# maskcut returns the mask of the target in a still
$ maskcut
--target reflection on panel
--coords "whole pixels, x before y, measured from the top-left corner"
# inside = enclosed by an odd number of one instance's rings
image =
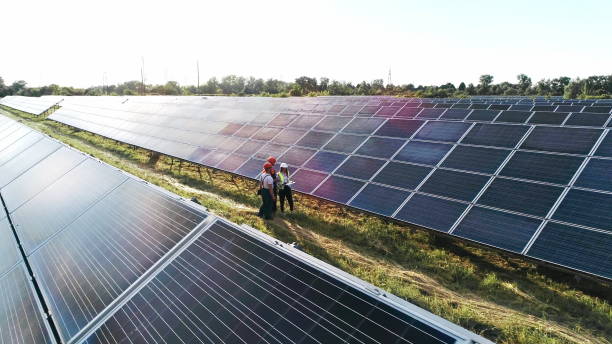
[[[348,283],[307,263],[303,259],[275,248],[225,223],[217,222],[205,232],[88,338],[87,343],[108,343],[128,338],[132,341],[147,342],[159,340],[171,342],[235,343],[239,342],[296,343],[329,343],[349,340],[364,343],[455,343],[460,337],[447,330],[440,330]]]

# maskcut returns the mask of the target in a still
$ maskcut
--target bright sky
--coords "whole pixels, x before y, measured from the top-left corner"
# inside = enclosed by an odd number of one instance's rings
[[[442,0],[432,1],[392,0],[360,1],[291,0],[143,1],[137,0],[71,1],[67,0],[39,1],[3,1],[0,7],[0,75],[9,83],[23,78],[33,87],[52,83],[81,87],[101,84],[105,73],[108,84],[139,79],[142,56],[147,83],[164,83],[171,79],[183,84],[196,84],[196,60],[200,65],[200,80],[232,74],[288,80],[303,75],[355,82],[380,78],[385,80],[391,67],[393,83],[438,84],[449,82],[477,82],[480,74],[493,74],[496,82],[515,81],[518,73],[528,74],[534,80],[562,76],[579,77],[612,73],[612,0]]]

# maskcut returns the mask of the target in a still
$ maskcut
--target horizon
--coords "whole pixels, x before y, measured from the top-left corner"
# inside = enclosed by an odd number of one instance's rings
[[[2,45],[14,53],[0,54],[0,74],[8,85],[17,80],[25,80],[30,88],[52,84],[81,88],[139,80],[143,58],[146,84],[163,84],[173,80],[182,85],[197,85],[196,64],[199,60],[201,84],[212,77],[220,78],[229,74],[266,79],[272,78],[290,82],[301,75],[353,83],[383,79],[386,84],[390,68],[392,84],[437,85],[462,82],[477,84],[480,74],[494,75],[494,83],[515,82],[517,74],[526,74],[535,81],[566,76],[572,78],[611,74],[612,46],[605,44],[612,25],[606,16],[612,9],[612,3],[600,0],[572,3],[513,1],[455,3],[449,0],[433,3],[412,1],[406,2],[390,0],[377,3],[340,1],[329,3],[318,0],[305,5],[295,2],[272,1],[264,5],[242,1],[210,4],[180,0],[169,9],[158,3],[108,1],[102,4],[88,4],[63,0],[51,3],[36,1],[3,4],[5,28],[17,28],[2,38]]]

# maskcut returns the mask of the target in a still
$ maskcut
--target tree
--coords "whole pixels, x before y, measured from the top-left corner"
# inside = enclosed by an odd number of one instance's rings
[[[4,81],[2,77],[0,77],[0,97],[4,97],[4,96],[8,95],[8,88],[6,86]]]
[[[486,75],[481,75],[479,79],[480,82],[477,89],[477,93],[481,95],[486,95],[490,93],[490,85],[491,85],[493,81],[493,77],[492,75],[484,74]]]
[[[263,79],[257,79],[253,77],[249,77],[246,82],[244,90],[244,93],[253,95],[262,93],[264,90],[264,83]]]
[[[180,95],[182,94],[182,90],[178,82],[174,81],[169,81],[163,86],[162,90],[162,94],[167,95]]]
[[[304,76],[303,76],[296,79],[295,78],[295,83],[299,89],[299,92],[303,94],[307,94],[311,92],[316,92],[318,88],[316,78],[312,78]]]
[[[461,82],[458,88],[458,90],[463,92],[464,91],[466,90],[466,84],[463,82]]]
[[[475,86],[471,83],[470,83],[467,88],[466,90],[469,95],[475,95],[477,90],[476,90]]]
[[[9,87],[9,91],[11,95],[21,94],[20,93],[21,91],[25,89],[27,84],[25,81],[21,80],[17,81],[16,81],[10,86]]]
[[[582,87],[582,82],[579,78],[576,80],[571,82],[565,87],[564,92],[564,97],[569,99],[573,99],[577,98],[580,94]]]
[[[492,83],[494,78],[492,75],[484,74],[486,75],[481,75],[479,79],[480,83],[483,87],[489,87]]]
[[[531,78],[524,74],[519,74],[518,76],[517,74],[518,84],[519,88],[522,94],[525,94],[527,90],[531,87],[532,83],[532,82]]]
[[[376,79],[372,81],[371,86],[371,93],[369,94],[381,94],[383,93],[385,89],[384,84],[384,80],[382,79]]]
[[[229,75],[222,78],[219,86],[223,94],[239,94],[244,92],[245,78],[234,75]]]
[[[328,90],[328,86],[329,86],[330,79],[326,77],[321,77],[319,83],[319,91],[320,91],[324,92]]]

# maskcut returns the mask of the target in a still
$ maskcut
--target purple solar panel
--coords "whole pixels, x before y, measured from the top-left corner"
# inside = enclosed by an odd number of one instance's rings
[[[277,156],[277,160],[287,163],[294,166],[300,166],[306,162],[317,150],[304,149],[302,148],[292,147],[284,154],[279,158]]]
[[[330,173],[338,167],[348,156],[343,154],[328,152],[324,151],[320,151],[308,161],[304,166],[306,168],[317,170],[325,172]]]
[[[314,193],[314,195],[340,203],[345,203],[349,201],[364,184],[365,183],[355,180],[336,176],[332,176],[324,182]]]
[[[294,173],[291,177],[294,182],[293,188],[297,191],[307,193],[311,193],[328,175],[324,173],[316,172],[300,169]]]
[[[380,109],[375,115],[375,116],[380,117],[392,117],[402,108],[399,106],[384,106],[380,108]]]
[[[416,116],[422,109],[423,108],[409,107],[407,104],[406,107],[402,108],[400,111],[395,114],[395,117],[410,118],[412,118]]]
[[[294,144],[307,132],[303,130],[291,129],[284,129],[275,137],[275,141],[276,143],[285,144],[290,144],[288,145]]]
[[[378,129],[375,133],[375,135],[382,136],[386,136],[402,138],[409,138],[422,126],[425,121],[413,120],[390,119]]]

